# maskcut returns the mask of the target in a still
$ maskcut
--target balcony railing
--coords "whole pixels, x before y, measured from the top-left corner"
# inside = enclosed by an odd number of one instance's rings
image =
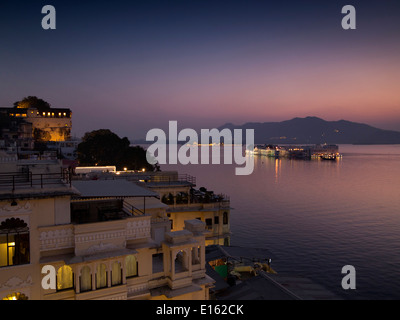
[[[184,183],[192,185],[196,185],[196,177],[186,174],[180,174],[176,175],[155,175],[141,178],[147,183],[150,184],[169,185],[180,184]]]
[[[128,212],[134,216],[145,215],[145,208],[142,210],[137,208],[131,204],[128,203],[124,201],[123,204],[123,209],[127,212]]]
[[[62,170],[58,173],[32,173],[31,171],[23,172],[4,173],[0,173],[0,187],[11,187],[13,192],[17,187],[37,187],[44,188],[45,186],[59,184],[68,184],[71,188],[71,174],[67,171]]]

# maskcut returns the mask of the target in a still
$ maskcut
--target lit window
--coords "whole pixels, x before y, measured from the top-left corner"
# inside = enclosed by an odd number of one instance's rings
[[[60,267],[57,272],[57,290],[62,290],[66,289],[73,288],[73,274],[72,269],[69,265],[65,265],[61,267]]]
[[[92,288],[91,271],[89,267],[88,266],[84,266],[81,270],[80,282],[80,286],[81,292],[83,292],[91,290]]]
[[[96,289],[107,287],[107,270],[105,265],[104,264],[100,264],[97,266],[96,275]]]
[[[63,115],[66,116],[66,113],[64,111]]]
[[[126,273],[126,277],[133,277],[138,275],[137,270],[137,261],[135,256],[133,255],[129,255],[128,257],[127,255],[125,262],[126,266],[125,267]]]
[[[0,224],[0,267],[16,265],[26,264],[30,262],[29,247],[29,229],[24,221],[17,218],[11,218],[7,219]]]
[[[115,261],[112,265],[111,281],[112,286],[121,284],[122,282],[122,272],[121,267],[119,262]]]

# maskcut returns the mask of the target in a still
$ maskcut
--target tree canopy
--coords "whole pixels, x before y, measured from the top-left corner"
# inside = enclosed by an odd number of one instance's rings
[[[146,156],[146,152],[141,146],[130,146],[130,142],[126,137],[121,138],[117,135],[108,129],[101,129],[86,133],[83,138],[77,149],[78,160],[81,166],[104,166],[115,165],[119,171],[125,168],[129,170],[142,170],[143,168],[147,171],[153,171],[155,167],[147,162]]]
[[[14,102],[14,108],[35,108],[39,110],[40,111],[45,111],[50,109],[51,105],[47,102],[35,96],[28,96],[19,101]]]

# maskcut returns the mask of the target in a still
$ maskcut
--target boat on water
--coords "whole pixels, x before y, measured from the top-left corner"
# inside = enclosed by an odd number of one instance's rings
[[[330,160],[332,161],[336,160],[336,155],[334,154],[324,154],[326,155],[322,155],[319,157],[323,160]]]

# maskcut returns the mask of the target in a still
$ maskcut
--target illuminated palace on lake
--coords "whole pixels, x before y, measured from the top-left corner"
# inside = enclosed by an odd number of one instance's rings
[[[321,144],[315,145],[259,145],[255,146],[251,152],[256,155],[261,155],[271,157],[279,158],[302,159],[322,158],[323,159],[334,159],[339,156],[339,148],[337,145]]]

